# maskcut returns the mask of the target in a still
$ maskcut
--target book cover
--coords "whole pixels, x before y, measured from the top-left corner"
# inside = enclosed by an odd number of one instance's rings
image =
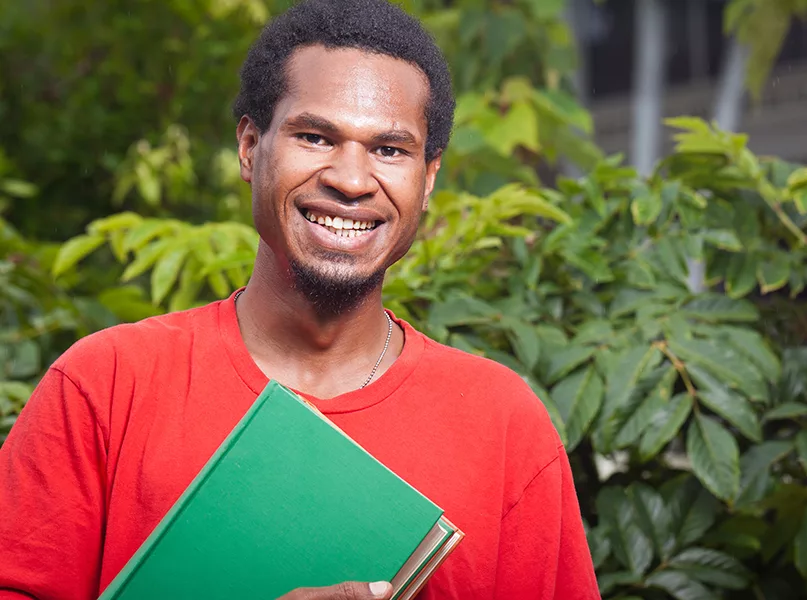
[[[191,597],[199,600],[247,595],[253,597],[275,598],[295,588],[326,586],[348,580],[368,581],[391,580],[442,517],[442,510],[361,448],[301,398],[276,382],[271,382],[130,561],[100,597],[104,600],[153,599]]]

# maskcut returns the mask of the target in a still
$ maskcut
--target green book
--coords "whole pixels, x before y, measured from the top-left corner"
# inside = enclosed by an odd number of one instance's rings
[[[445,518],[441,509],[361,448],[304,399],[276,382],[270,382],[228,437],[102,595],[101,600],[153,600],[187,598],[198,600],[243,597],[277,598],[295,588],[327,586],[345,581],[392,581],[396,600],[411,599],[464,535]]]

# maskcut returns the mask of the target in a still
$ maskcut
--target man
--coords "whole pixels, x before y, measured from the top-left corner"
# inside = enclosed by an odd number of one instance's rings
[[[566,454],[542,406],[519,377],[498,364],[438,345],[382,309],[381,287],[385,270],[408,251],[432,190],[452,124],[454,104],[447,67],[438,49],[417,22],[384,0],[308,0],[270,23],[248,56],[242,72],[242,90],[235,106],[241,175],[252,187],[255,224],[261,240],[249,285],[226,300],[201,308],[112,328],[81,340],[52,366],[28,403],[0,454],[0,591],[0,599],[25,598],[89,600],[103,591],[175,501],[272,377],[303,394],[359,444],[445,509],[467,536],[432,578],[420,599],[590,599],[599,597]],[[284,600],[390,598],[388,583],[348,582],[330,588],[292,590]]]

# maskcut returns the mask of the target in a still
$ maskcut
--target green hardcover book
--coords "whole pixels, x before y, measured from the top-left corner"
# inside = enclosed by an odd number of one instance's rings
[[[271,382],[160,523],[101,596],[101,600],[155,600],[185,598],[199,600],[244,597],[276,598],[295,588],[326,586],[345,581],[392,581],[396,600],[410,599],[462,538],[462,533],[442,516],[442,510],[361,448],[306,401],[276,382]]]

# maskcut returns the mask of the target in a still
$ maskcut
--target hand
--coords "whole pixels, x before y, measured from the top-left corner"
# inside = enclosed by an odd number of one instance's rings
[[[347,582],[332,586],[316,588],[299,588],[288,593],[276,600],[389,600],[392,595],[392,585],[386,582],[365,583],[359,582]]]

